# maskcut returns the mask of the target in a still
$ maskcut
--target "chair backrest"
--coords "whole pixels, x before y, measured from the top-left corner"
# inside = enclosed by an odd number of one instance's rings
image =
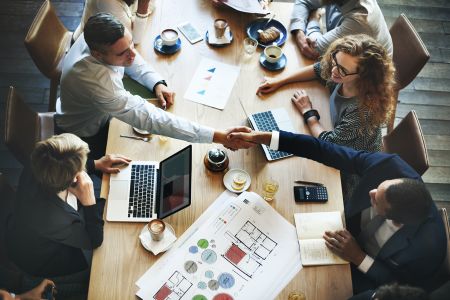
[[[425,45],[416,30],[405,15],[401,14],[396,20],[390,29],[393,45],[393,59],[396,69],[396,78],[399,90],[407,86],[418,74],[429,59],[430,55]]]
[[[447,248],[446,257],[443,266],[445,269],[447,275],[450,275],[450,226],[447,212],[445,208],[440,208],[439,211],[440,214],[444,224],[445,228],[446,235],[447,239]]]
[[[59,80],[61,73],[62,60],[70,46],[71,34],[62,23],[56,14],[54,9],[49,0],[45,0],[38,12],[27,34],[24,42],[27,49],[34,62],[38,68],[44,75],[50,79],[55,78]]]
[[[21,96],[17,92],[14,87],[10,87],[8,92],[6,101],[5,124],[5,143],[9,149],[20,162],[24,164],[28,161],[31,153],[34,148],[36,142],[47,138],[53,135],[54,128],[53,121],[53,117],[54,113],[37,113],[30,109],[23,100]]]
[[[428,169],[429,165],[427,150],[421,127],[415,111],[414,110],[409,112],[406,116],[397,126],[392,132],[383,137],[383,143],[384,151],[388,153],[396,153],[421,175]]]

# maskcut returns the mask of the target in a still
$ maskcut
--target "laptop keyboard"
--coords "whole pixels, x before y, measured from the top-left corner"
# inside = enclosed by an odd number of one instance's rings
[[[253,118],[256,124],[257,129],[260,131],[270,132],[273,131],[279,131],[279,128],[273,115],[271,111],[265,111],[267,112],[256,113],[252,115]],[[267,146],[267,149],[272,160],[280,159],[285,157],[292,156],[292,154],[286,152],[270,150]]]
[[[150,218],[152,213],[153,207],[153,199],[155,179],[155,165],[132,165],[131,173],[130,190],[128,210],[128,217],[141,218]]]

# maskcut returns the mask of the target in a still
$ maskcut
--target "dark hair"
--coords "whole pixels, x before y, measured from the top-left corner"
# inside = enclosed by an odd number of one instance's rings
[[[105,47],[114,44],[118,40],[124,36],[125,29],[123,25],[117,18],[112,15],[108,13],[99,13],[89,18],[84,28],[84,37],[86,42],[90,49],[98,51],[103,52],[105,51]]]
[[[423,289],[406,285],[399,285],[396,283],[389,285],[385,285],[378,288],[372,299],[385,300],[428,300],[429,298],[425,291]]]
[[[385,198],[390,205],[390,207],[386,215],[387,218],[403,224],[416,224],[421,222],[427,218],[432,204],[432,198],[424,183],[420,181],[408,178],[401,178],[400,182],[390,185],[386,190]]]

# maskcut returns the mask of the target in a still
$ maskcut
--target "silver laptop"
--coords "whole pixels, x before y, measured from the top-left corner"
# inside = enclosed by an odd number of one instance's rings
[[[119,173],[111,175],[106,218],[109,221],[134,222],[147,222],[155,218],[162,219],[190,205],[191,201],[192,146],[190,145],[161,162],[143,161],[134,161]]]
[[[284,131],[294,132],[293,126],[288,114],[284,108],[276,109],[264,112],[252,114],[248,116],[249,121],[250,125],[254,130],[267,132],[283,130]],[[267,160],[271,161],[288,157],[293,155],[286,152],[278,151],[274,151],[270,149],[267,145],[262,145],[263,150],[267,159]]]

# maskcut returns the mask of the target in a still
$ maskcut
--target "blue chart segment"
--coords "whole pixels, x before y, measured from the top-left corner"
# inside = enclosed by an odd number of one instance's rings
[[[196,246],[192,246],[189,248],[189,252],[193,254],[197,253],[198,251],[198,247]]]
[[[212,68],[208,70],[208,72],[213,73],[215,72],[216,68]]]
[[[204,95],[206,91],[205,90],[201,90],[201,91],[196,92],[201,95]]]
[[[209,270],[205,272],[205,277],[206,277],[210,279],[211,279],[215,276],[214,275],[213,271],[212,271]]]
[[[215,263],[217,259],[217,254],[212,250],[208,249],[204,251],[203,252],[201,256],[202,260],[202,261],[207,262],[205,263],[211,264]]]
[[[220,274],[218,279],[219,285],[223,288],[227,289],[233,287],[235,283],[235,279],[234,278],[231,274],[227,273],[224,273]]]
[[[201,289],[206,289],[207,288],[207,284],[205,282],[201,281],[198,283],[198,288]]]

